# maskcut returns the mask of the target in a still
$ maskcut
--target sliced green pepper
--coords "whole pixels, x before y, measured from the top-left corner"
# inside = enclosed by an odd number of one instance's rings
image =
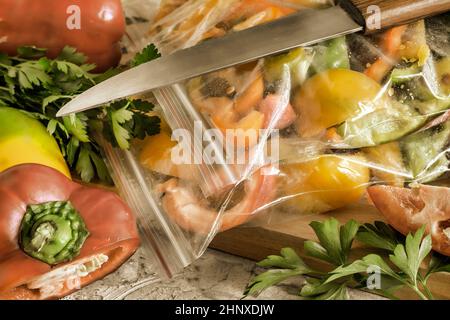
[[[441,59],[441,60],[436,63],[436,68],[438,80],[439,81],[441,94],[448,97],[450,96],[450,56],[448,56]]]
[[[417,132],[401,140],[400,143],[402,151],[405,161],[412,172],[414,176],[415,181],[423,183],[429,182],[439,177],[448,170],[449,160],[447,157],[447,148],[450,141],[450,121],[446,122],[422,131]]]
[[[343,138],[345,143],[352,147],[357,148],[374,146],[396,140],[404,136],[422,126],[426,122],[427,117],[419,114],[410,106],[393,101],[388,108],[382,108],[361,116],[346,121],[336,129],[338,133]]]
[[[430,67],[428,64],[420,67],[416,64],[406,68],[395,68],[391,74],[391,80],[393,85],[400,88],[403,95],[402,99],[409,100],[418,111],[423,114],[430,114],[446,110],[450,108],[449,84],[450,74],[450,59],[445,58],[436,63],[434,67]]]
[[[312,64],[312,68],[315,74],[326,70],[333,69],[350,69],[349,50],[346,41],[346,37],[339,37],[334,39],[327,41],[315,47],[314,46],[315,54],[314,59]]]
[[[292,50],[287,53],[265,59],[265,80],[272,83],[282,80],[285,70],[284,66],[287,66],[290,73],[292,88],[300,85],[305,81],[307,77],[320,72],[331,69],[350,69],[350,63],[347,44],[345,37],[339,37],[310,48],[300,48]]]
[[[422,75],[422,68],[420,67],[416,64],[406,68],[396,68],[392,71],[391,75],[391,79],[393,84],[400,84],[408,82],[412,79],[423,76]]]
[[[411,101],[409,102],[424,101],[427,105],[436,99],[438,99],[434,93],[438,88],[432,89],[430,88],[434,85],[434,81],[430,80],[430,76],[427,76],[422,67],[420,67],[416,64],[406,68],[395,68],[391,74],[391,80],[394,88],[400,88],[400,93],[401,99]],[[419,111],[423,111],[419,109]]]
[[[422,114],[432,116],[442,112],[443,111],[448,110],[450,107],[450,98],[446,98],[448,99],[436,99],[425,101],[418,101],[418,100],[411,102],[412,106]]]
[[[29,205],[22,221],[20,232],[20,244],[22,249],[29,255],[48,264],[56,264],[70,260],[78,255],[84,242],[89,234],[84,222],[80,215],[70,203],[65,201],[59,201],[57,202],[51,202],[35,205]]]

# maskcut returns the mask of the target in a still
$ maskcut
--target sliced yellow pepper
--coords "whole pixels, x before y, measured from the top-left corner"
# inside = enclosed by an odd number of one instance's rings
[[[288,206],[292,208],[294,212],[305,213],[321,213],[340,208],[358,201],[364,194],[370,179],[370,170],[363,157],[359,155],[333,155],[323,155],[304,162],[296,163],[292,163],[281,165],[281,170],[283,174],[280,182],[282,193],[286,198]]]
[[[362,73],[346,69],[333,69],[318,74],[307,80],[295,96],[293,105],[299,115],[297,123],[297,130],[302,137],[309,137],[317,135],[323,132],[327,129],[354,117],[372,111],[385,105],[385,99],[381,96],[382,88],[378,83]]]

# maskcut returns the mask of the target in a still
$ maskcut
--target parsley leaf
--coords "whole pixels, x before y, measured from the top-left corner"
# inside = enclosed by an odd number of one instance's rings
[[[430,259],[429,268],[429,272],[431,273],[444,272],[450,272],[450,257],[449,257],[433,252],[432,258]]]
[[[305,250],[308,255],[325,261],[335,265],[340,265],[346,262],[354,239],[358,231],[359,225],[356,221],[352,220],[343,226],[339,227],[339,223],[336,219],[332,218],[322,222],[313,221],[310,225],[314,230],[321,243],[310,241],[305,241]]]
[[[102,181],[109,182],[111,183],[112,181],[105,163],[104,162],[97,152],[90,151],[89,154],[91,160],[94,165],[96,172],[98,176]]]
[[[281,256],[272,255],[257,264],[260,266],[265,267],[281,268],[279,269],[269,270],[257,276],[252,279],[244,293],[245,296],[249,295],[256,296],[266,289],[283,281],[294,276],[314,273],[314,271],[307,266],[300,257],[296,254],[294,250],[290,248],[285,248],[281,250]]]
[[[341,266],[330,272],[331,276],[327,279],[326,283],[331,282],[346,276],[362,273],[367,273],[371,267],[377,267],[381,273],[391,277],[398,280],[402,280],[402,278],[398,276],[380,256],[375,254],[369,254],[362,259],[355,261],[349,265],[345,266]]]
[[[86,63],[87,59],[87,57],[83,54],[79,52],[74,48],[73,47],[65,46],[60,53],[57,58],[57,60],[63,61],[70,62],[77,65],[82,65]]]
[[[87,125],[88,127],[87,120],[88,120],[87,116],[82,113],[77,113],[79,114],[72,114],[69,116],[63,117],[63,122],[65,127],[68,132],[82,142],[88,142],[90,141],[87,130]]]
[[[325,283],[318,279],[311,278],[307,280],[306,285],[303,286],[300,293],[301,296],[306,298],[318,300],[348,300],[349,298],[348,289],[345,283]]]
[[[38,48],[34,46],[26,46],[24,47],[20,47],[17,49],[18,57],[25,59],[36,59],[44,57],[47,51],[46,49]]]
[[[80,153],[78,157],[78,160],[76,164],[76,168],[77,172],[83,180],[84,181],[90,181],[94,176],[94,170],[90,157],[90,153],[88,148],[83,144],[80,149]]]
[[[281,256],[273,255],[269,256],[265,259],[259,262],[257,266],[266,267],[274,267],[288,269],[303,269],[307,272],[311,272],[312,270],[308,268],[301,258],[297,254],[293,249],[289,248],[284,248],[280,251]]]
[[[401,235],[391,227],[383,222],[379,221],[375,221],[374,224],[365,224],[361,226],[358,232],[357,236],[357,240],[368,245],[372,247],[386,250],[393,251],[400,242],[400,237],[404,237]]]
[[[160,129],[160,121],[159,117],[147,115],[154,107],[154,105],[148,102],[140,100],[121,100],[111,104],[106,110],[107,112],[107,120],[104,126],[104,134],[107,136],[114,146],[124,149],[128,149],[130,144],[130,140],[135,138],[142,139],[148,135],[153,135],[158,133]]]
[[[8,73],[9,79],[18,78],[19,86],[23,91],[27,89],[32,89],[37,86],[44,86],[50,84],[52,81],[51,77],[48,75],[44,64],[39,61],[29,61],[21,63],[14,67],[9,67]]]
[[[161,57],[161,55],[158,50],[154,44],[151,44],[146,47],[139,53],[135,55],[134,59],[131,62],[131,67],[135,67],[142,64],[156,59],[160,57]]]
[[[422,226],[414,235],[410,234],[406,237],[406,245],[400,244],[394,249],[394,254],[389,256],[390,260],[402,271],[408,276],[413,286],[417,287],[417,278],[420,266],[427,255],[431,252],[432,246],[431,236],[429,235],[424,238],[425,226]]]
[[[109,119],[111,123],[113,135],[118,146],[123,149],[129,149],[129,141],[131,137],[130,132],[120,125],[123,125],[132,120],[133,114],[131,111],[127,110],[128,105],[124,106],[119,109],[115,109],[111,107],[107,110]]]
[[[77,152],[80,146],[80,142],[76,137],[72,136],[69,141],[66,149],[67,155],[66,157],[69,165],[72,167],[74,163],[76,158]]]
[[[112,182],[108,172],[106,165],[98,155],[97,152],[94,151],[89,143],[82,143],[79,148],[80,150],[78,158],[76,165],[76,169],[79,174],[83,180],[88,181],[92,179],[95,174],[97,174],[101,180],[107,182]]]
[[[292,277],[305,274],[302,269],[272,269],[258,275],[253,278],[244,292],[244,296],[257,296],[261,293],[268,288],[278,284]]]

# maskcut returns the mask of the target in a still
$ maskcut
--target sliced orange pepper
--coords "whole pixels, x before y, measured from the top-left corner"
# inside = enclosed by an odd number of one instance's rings
[[[256,110],[250,111],[251,112],[239,120],[237,113],[231,108],[230,109],[214,114],[211,118],[214,125],[224,133],[227,138],[231,137],[227,136],[227,130],[231,130],[228,133],[232,133],[232,137],[234,138],[234,145],[239,148],[249,148],[254,146],[258,142],[259,130],[263,128],[265,118],[264,114]]]
[[[245,90],[240,96],[236,98],[234,107],[235,111],[240,114],[244,115],[250,112],[251,110],[256,108],[261,102],[263,98],[264,90],[264,83],[262,75],[259,75]]]
[[[193,180],[194,172],[189,164],[175,164],[172,160],[172,149],[177,145],[177,141],[172,141],[170,128],[162,121],[163,126],[161,128],[161,132],[156,135],[146,137],[143,143],[139,158],[141,164],[145,167],[153,171],[169,176],[176,177],[187,180]]]
[[[264,0],[242,0],[230,13],[225,19],[225,21],[235,20],[239,20],[243,18],[250,17],[269,8],[270,9],[275,9],[280,13],[278,14],[286,15],[290,14],[296,11],[295,9],[288,7],[284,6],[280,6],[274,5],[274,3],[270,1]]]
[[[406,24],[402,26],[395,27],[389,30],[384,34],[381,47],[385,56],[378,58],[376,62],[372,64],[365,70],[365,74],[376,81],[381,82],[388,72],[393,68],[395,63],[397,63],[400,58],[398,54],[402,43],[402,38],[408,27]]]
[[[326,130],[326,132],[325,137],[327,141],[338,143],[343,141],[343,139],[338,133],[336,127],[333,127]]]

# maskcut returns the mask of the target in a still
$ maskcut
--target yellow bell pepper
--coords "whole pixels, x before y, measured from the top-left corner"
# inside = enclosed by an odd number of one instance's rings
[[[5,107],[0,107],[0,172],[16,165],[28,163],[39,164],[53,168],[59,171],[69,178],[71,177],[68,167],[55,140],[47,131],[45,127],[37,120],[16,109]]]
[[[280,166],[282,174],[280,183],[282,195],[285,197],[287,206],[299,213],[321,213],[340,208],[358,201],[364,194],[370,179],[370,170],[365,158],[359,155],[333,155],[322,155],[316,158],[297,163],[288,163]]]
[[[386,99],[379,96],[382,91],[381,86],[376,82],[362,73],[346,69],[332,69],[318,74],[307,80],[299,91],[295,94],[293,105],[299,115],[296,125],[297,129],[301,137],[311,137],[319,134],[323,132],[327,129],[359,115],[367,113],[379,108],[386,106]]]

